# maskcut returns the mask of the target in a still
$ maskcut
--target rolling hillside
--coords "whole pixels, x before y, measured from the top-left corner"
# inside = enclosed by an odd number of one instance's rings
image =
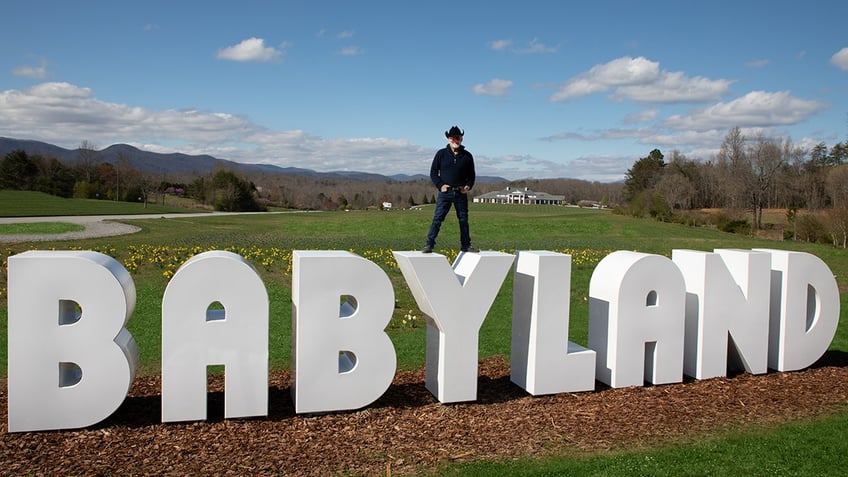
[[[412,176],[403,174],[389,176],[355,171],[319,172],[307,168],[291,167],[282,167],[265,164],[243,164],[207,155],[191,155],[179,153],[159,153],[142,150],[126,144],[116,144],[97,151],[97,163],[107,162],[113,164],[118,164],[123,161],[134,169],[147,173],[170,174],[188,174],[198,176],[206,175],[217,169],[223,168],[244,174],[257,173],[292,175],[341,180],[376,181],[410,181],[428,177],[421,174]],[[0,158],[15,150],[23,150],[28,154],[55,158],[71,166],[79,160],[79,149],[67,149],[51,144],[38,141],[0,137]],[[495,183],[508,181],[500,177],[478,177],[479,183]]]

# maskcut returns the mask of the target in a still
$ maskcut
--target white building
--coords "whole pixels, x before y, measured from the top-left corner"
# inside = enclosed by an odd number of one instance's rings
[[[474,198],[472,202],[479,203],[511,204],[534,205],[563,205],[565,201],[564,196],[558,195],[553,195],[543,192],[539,192],[533,191],[527,188],[517,189],[509,187],[500,191],[495,191],[480,195]]]

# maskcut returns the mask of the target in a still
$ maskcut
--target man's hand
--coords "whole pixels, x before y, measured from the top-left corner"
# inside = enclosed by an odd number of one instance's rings
[[[441,187],[441,192],[447,192],[450,188],[451,187],[447,184],[443,184]]]
[[[465,194],[466,193],[469,191],[470,191],[470,187],[466,185],[462,187],[461,192]]]

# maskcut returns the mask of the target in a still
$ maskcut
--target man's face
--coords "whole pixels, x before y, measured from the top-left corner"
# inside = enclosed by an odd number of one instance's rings
[[[463,140],[462,136],[454,137],[453,136],[448,138],[449,142],[449,143],[453,149],[457,149],[462,144],[462,140]]]

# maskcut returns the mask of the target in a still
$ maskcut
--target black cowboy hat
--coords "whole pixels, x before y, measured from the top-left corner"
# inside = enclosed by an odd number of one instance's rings
[[[460,128],[455,125],[454,126],[450,128],[450,130],[445,132],[445,136],[449,138],[452,137],[463,137],[465,132],[460,129]]]

